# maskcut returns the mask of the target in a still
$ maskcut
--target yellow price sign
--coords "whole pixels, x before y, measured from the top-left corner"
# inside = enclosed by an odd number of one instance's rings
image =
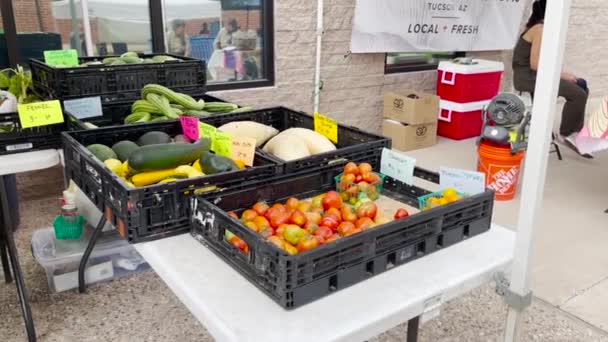
[[[217,131],[217,128],[211,125],[201,122],[199,122],[198,124],[199,132],[199,136],[198,134],[199,139],[205,137],[211,140],[213,140],[215,135]]]
[[[318,113],[314,113],[314,131],[324,136],[334,143],[338,143],[338,125],[336,121]]]
[[[229,134],[217,131],[216,132],[214,138],[212,142],[212,150],[218,155],[226,156],[227,157],[231,157],[232,142],[232,138]]]
[[[18,104],[18,112],[20,123],[22,128],[30,128],[62,123],[64,122],[64,118],[60,102],[59,100],[51,100],[53,101],[48,101],[25,104]]]
[[[247,137],[240,137],[236,136],[232,138],[231,153],[231,158],[237,160],[243,161],[245,165],[249,166],[253,166],[254,159],[255,155],[256,143],[256,139],[251,138]]]

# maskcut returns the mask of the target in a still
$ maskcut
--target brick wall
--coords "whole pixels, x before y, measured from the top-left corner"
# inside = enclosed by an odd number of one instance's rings
[[[19,32],[55,32],[55,25],[52,14],[51,3],[52,0],[38,0],[39,7],[37,9],[36,0],[13,0],[13,6],[17,30]],[[3,24],[0,20],[0,29]]]

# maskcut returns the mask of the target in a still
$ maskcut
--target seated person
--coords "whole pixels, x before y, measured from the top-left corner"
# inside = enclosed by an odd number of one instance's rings
[[[514,49],[512,66],[513,70],[514,86],[516,90],[533,93],[535,89],[537,71],[540,53],[546,4],[546,0],[538,0],[533,3],[533,11],[524,31]],[[578,132],[584,127],[585,111],[588,94],[587,86],[585,81],[568,72],[562,72],[558,95],[567,99],[563,109],[562,117],[558,140],[585,158],[594,158],[589,154],[582,154],[578,149],[575,142]]]

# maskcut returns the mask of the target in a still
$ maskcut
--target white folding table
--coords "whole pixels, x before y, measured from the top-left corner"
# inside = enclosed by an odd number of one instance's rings
[[[513,258],[515,233],[494,224],[491,230],[462,242],[383,273],[294,310],[287,311],[274,302],[235,270],[188,234],[134,245],[137,250],[192,313],[207,329],[216,340],[240,342],[251,341],[279,342],[340,341],[362,341],[377,335],[402,323],[415,321],[413,328],[417,334],[418,318],[425,313],[435,310],[443,303],[467,292],[491,280],[495,273],[506,270]]]
[[[10,283],[12,279],[6,258],[6,249],[10,259],[10,263],[15,281],[22,311],[26,326],[26,330],[29,341],[35,341],[36,339],[34,324],[28,300],[27,292],[19,262],[18,255],[13,236],[12,221],[5,184],[5,179],[8,175],[53,167],[58,164],[60,160],[58,151],[54,149],[44,150],[6,155],[0,156],[0,206],[3,210],[2,214],[3,218],[2,227],[4,231],[0,230],[0,254],[2,261],[6,282]],[[7,241],[1,241],[4,236]]]

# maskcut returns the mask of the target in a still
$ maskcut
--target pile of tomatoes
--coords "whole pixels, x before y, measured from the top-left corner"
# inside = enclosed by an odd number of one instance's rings
[[[382,180],[380,176],[372,171],[372,166],[368,163],[362,163],[358,165],[352,162],[350,162],[345,165],[343,172],[337,182],[337,189],[340,193],[342,200],[351,204],[355,205],[360,199],[364,197],[375,200],[379,197],[382,184]]]
[[[293,197],[288,199],[284,204],[278,203],[270,206],[265,202],[258,202],[249,209],[243,211],[240,218],[235,212],[227,212],[230,216],[242,222],[245,226],[263,236],[279,248],[292,255],[312,249],[324,244],[361,232],[391,221],[381,215],[376,204],[368,199],[356,207],[344,202],[336,191],[330,191],[307,201],[301,201]],[[237,236],[227,231],[226,238],[230,243],[245,253],[249,251],[247,244]],[[405,218],[409,215],[405,209],[399,209],[395,214],[395,219]]]

